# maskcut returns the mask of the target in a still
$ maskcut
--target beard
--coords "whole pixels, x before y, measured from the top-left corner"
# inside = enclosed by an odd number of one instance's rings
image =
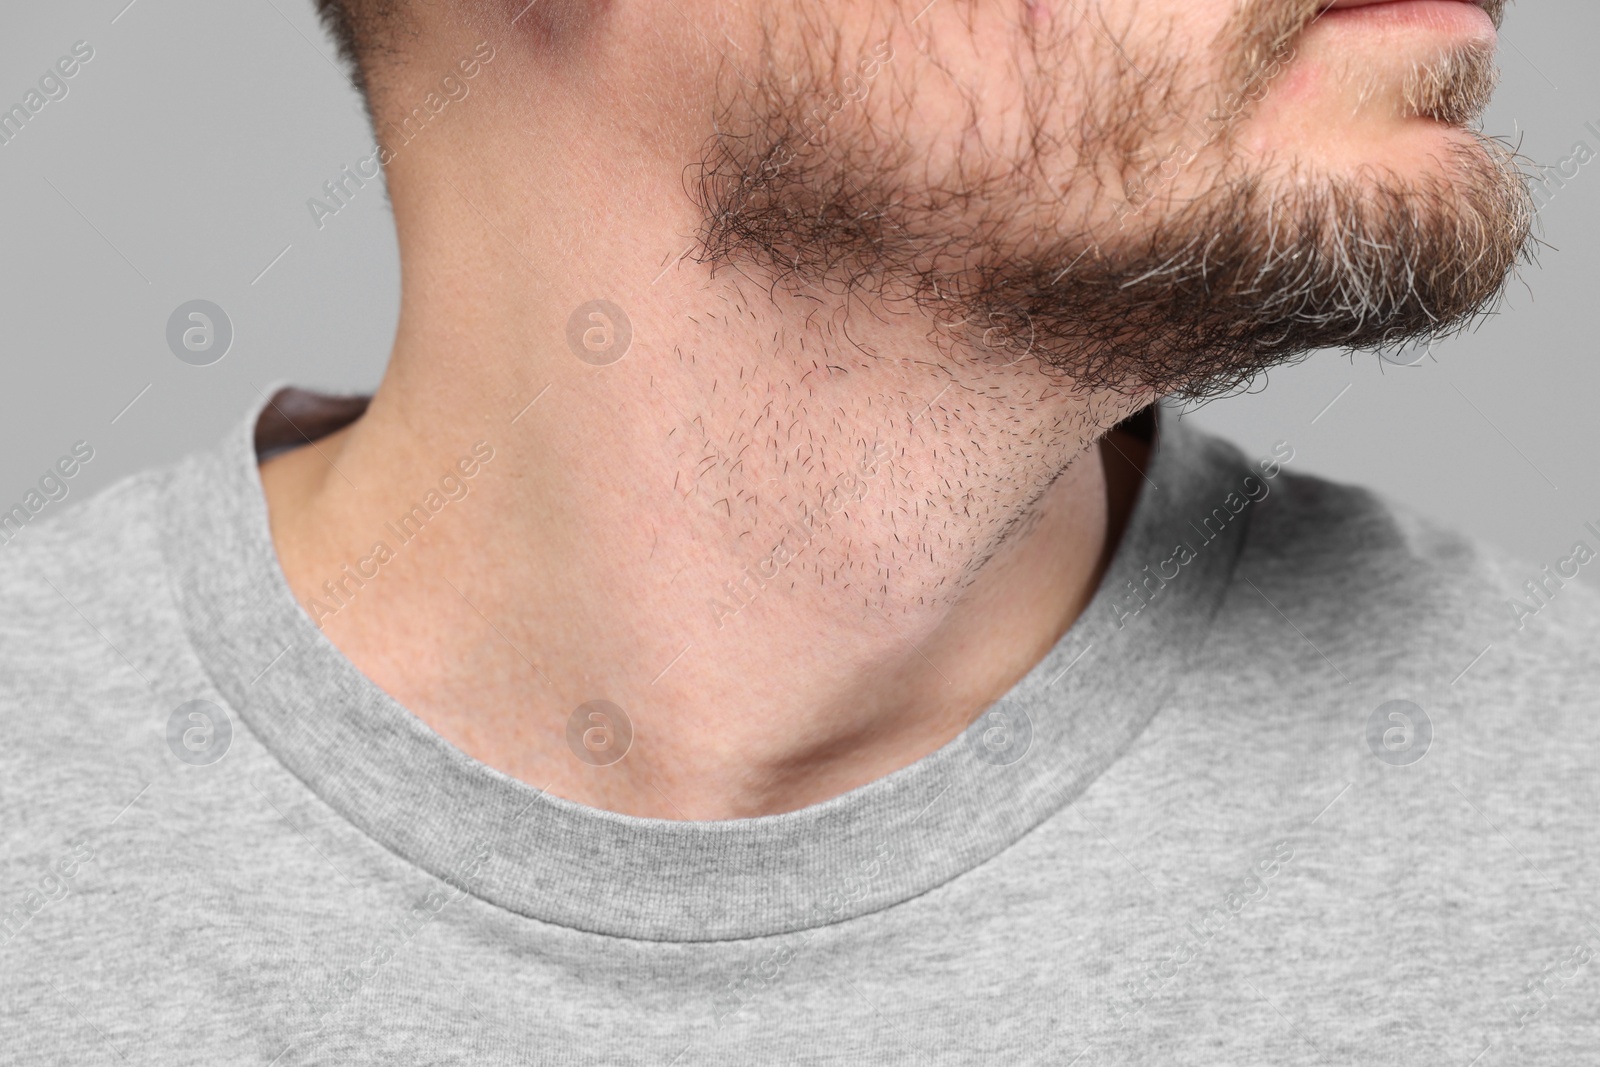
[[[1476,133],[1451,139],[1440,171],[1420,176],[1367,167],[1359,178],[1319,173],[1293,159],[1247,163],[1231,150],[1236,132],[1321,6],[1320,0],[1251,0],[1236,15],[1208,55],[1170,57],[1094,26],[1119,61],[1092,65],[1072,63],[1085,35],[1023,25],[1013,55],[1024,119],[1011,151],[976,147],[985,104],[975,91],[964,99],[961,145],[953,164],[933,173],[929,151],[910,134],[918,90],[910,71],[884,80],[885,107],[868,108],[866,93],[833,107],[850,81],[838,33],[814,24],[787,36],[768,28],[758,69],[740,71],[719,95],[717,130],[699,170],[702,262],[758,272],[771,285],[831,292],[884,314],[918,314],[933,320],[928,337],[959,358],[1010,365],[1029,360],[1078,389],[1199,398],[1234,391],[1264,370],[1321,348],[1381,351],[1438,339],[1464,329],[1497,305],[1512,269],[1527,255],[1534,209],[1525,179],[1507,148]],[[1402,94],[1402,113],[1464,127],[1481,113],[1496,78],[1490,53],[1465,46],[1436,54],[1413,69]],[[897,52],[939,67],[932,42],[905,37]],[[1175,171],[1197,181],[1180,197],[1165,168],[1185,154]],[[1211,85],[1189,86],[1184,71],[1223,70]],[[1222,121],[1203,129],[1190,118],[1208,103]],[[1176,129],[1179,142],[1204,142],[1192,154],[1171,148]],[[1498,24],[1505,0],[1484,0]],[[1078,118],[1065,129],[1066,100]]]

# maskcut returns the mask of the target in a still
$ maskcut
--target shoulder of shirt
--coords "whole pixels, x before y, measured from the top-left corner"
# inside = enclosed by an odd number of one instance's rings
[[[62,501],[60,511],[42,513],[0,550],[0,678],[0,743],[7,751],[8,775],[17,789],[48,780],[58,789],[89,788],[92,777],[160,757],[160,731],[173,706],[204,693],[206,686],[172,594],[169,567],[161,544],[163,508],[177,465],[146,469],[82,499]]]
[[[1421,514],[1403,502],[1367,487],[1285,469],[1271,484],[1272,494],[1255,509],[1235,574],[1236,595],[1270,595],[1274,606],[1289,619],[1311,619],[1322,633],[1338,635],[1346,648],[1378,658],[1431,648],[1473,646],[1494,651],[1499,669],[1559,686],[1600,686],[1600,658],[1593,639],[1600,629],[1600,537],[1580,524],[1548,561],[1532,562]],[[1244,578],[1260,587],[1251,591]]]
[[[64,501],[30,522],[0,548],[0,593],[11,599],[24,598],[20,608],[44,609],[44,603],[27,600],[28,591],[38,588],[48,591],[55,577],[92,575],[113,581],[141,561],[139,557],[154,549],[159,558],[158,532],[155,521],[161,496],[176,469],[174,465],[150,468],[128,475],[88,496]],[[18,624],[31,629],[28,609],[0,613],[0,635]]]

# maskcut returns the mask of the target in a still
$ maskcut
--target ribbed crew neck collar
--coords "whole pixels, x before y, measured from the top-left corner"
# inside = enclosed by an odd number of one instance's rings
[[[1232,571],[1250,509],[1202,547],[1190,522],[1211,514],[1250,472],[1233,447],[1198,433],[1163,409],[1145,483],[1109,570],[1087,609],[1052,650],[996,705],[1016,730],[1032,730],[1025,755],[1010,764],[980,757],[978,736],[997,721],[983,716],[965,735],[897,772],[821,804],[775,816],[715,822],[678,822],[620,815],[554,797],[492,769],[450,745],[359,671],[299,607],[278,565],[253,440],[264,401],[240,420],[221,445],[180,462],[167,489],[164,544],[189,638],[218,691],[272,754],[322,800],[365,834],[419,868],[521,916],[594,933],[654,941],[715,941],[785,933],[860,916],[918,896],[994,857],[1081,793],[1144,728],[1203,637]],[[1145,609],[1129,614],[1131,583],[1144,582],[1181,542],[1198,549]]]

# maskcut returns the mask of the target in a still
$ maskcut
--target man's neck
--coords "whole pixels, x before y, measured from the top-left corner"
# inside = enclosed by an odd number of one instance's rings
[[[376,683],[467,754],[554,795],[635,815],[697,819],[744,817],[802,808],[878,778],[946,744],[1047,653],[1089,601],[1132,503],[1139,471],[1096,443],[1130,406],[1126,399],[1075,395],[1027,363],[1009,367],[954,353],[930,340],[936,325],[781,291],[684,261],[662,273],[642,262],[618,265],[603,293],[630,321],[629,351],[609,366],[584,361],[568,343],[567,320],[608,266],[539,238],[537,225],[484,225],[488,196],[447,198],[456,217],[422,220],[397,199],[406,283],[392,365],[365,416],[344,430],[262,465],[275,542],[292,590],[336,645]],[[599,699],[621,708],[633,737],[620,761],[569,745],[569,719],[619,729],[578,709]]]

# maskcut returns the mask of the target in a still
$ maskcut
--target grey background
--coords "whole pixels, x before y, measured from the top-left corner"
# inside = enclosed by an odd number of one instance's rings
[[[307,0],[96,0],[9,6],[0,19],[0,107],[15,103],[80,39],[93,45],[96,55],[11,143],[0,146],[0,314],[7,357],[0,366],[0,510],[11,506],[79,438],[94,445],[96,457],[71,484],[75,498],[214,440],[273,381],[347,390],[369,390],[381,375],[398,310],[398,255],[383,192],[372,183],[319,231],[306,204],[327,180],[371,153],[372,134]],[[1596,463],[1595,279],[1600,277],[1600,163],[1588,164],[1542,210],[1540,264],[1525,270],[1500,315],[1406,367],[1325,352],[1263,378],[1249,395],[1211,402],[1187,416],[1259,454],[1286,439],[1298,450],[1292,468],[1368,484],[1423,512],[1503,546],[1537,566],[1566,554],[1587,520],[1600,522],[1600,469]],[[1591,53],[1600,35],[1600,7],[1574,0],[1513,7],[1502,40],[1504,85],[1486,124],[1538,164],[1558,164],[1580,140],[1599,153],[1600,70]],[[195,298],[226,308],[237,333],[230,353],[212,367],[187,366],[167,350],[166,322],[175,307]]]

